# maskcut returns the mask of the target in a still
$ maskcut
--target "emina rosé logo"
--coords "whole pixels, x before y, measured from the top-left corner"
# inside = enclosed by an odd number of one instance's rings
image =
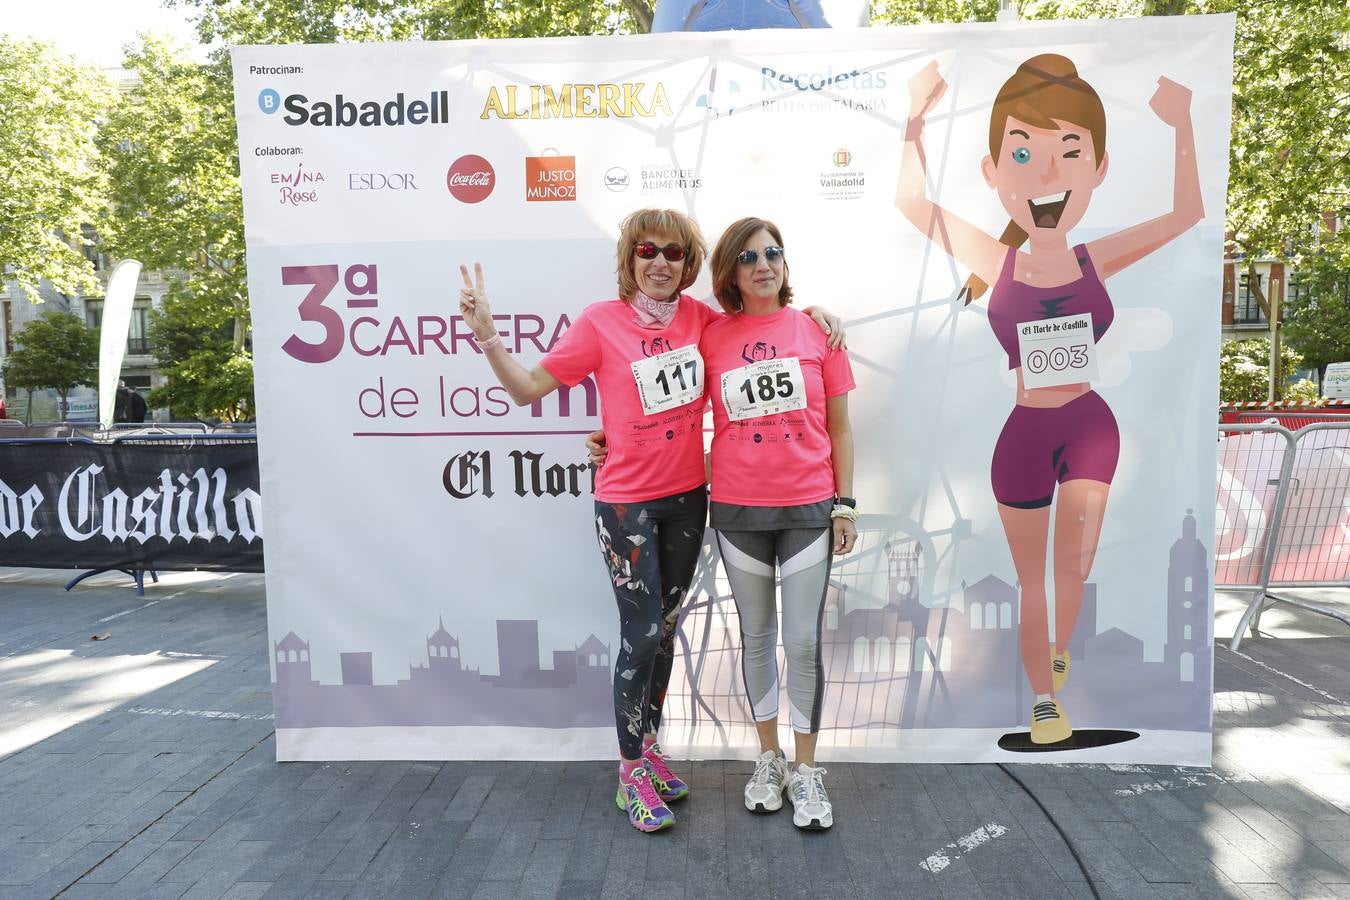
[[[468,154],[460,157],[452,164],[447,173],[447,187],[453,197],[463,203],[478,203],[488,197],[495,187],[496,178],[494,169],[486,159],[478,155]]]

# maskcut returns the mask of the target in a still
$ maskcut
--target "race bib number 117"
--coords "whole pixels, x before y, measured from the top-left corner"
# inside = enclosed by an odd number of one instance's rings
[[[704,396],[703,361],[695,344],[631,363],[631,367],[645,415],[653,415],[691,402]]]

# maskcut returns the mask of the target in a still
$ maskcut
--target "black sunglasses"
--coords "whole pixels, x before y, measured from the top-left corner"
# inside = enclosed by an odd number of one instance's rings
[[[766,247],[763,252],[766,262],[773,264],[782,261],[784,256],[784,251],[782,247],[774,245]],[[746,249],[739,253],[736,258],[741,265],[748,266],[756,265],[759,259],[759,252],[753,249]]]
[[[660,247],[653,242],[644,241],[634,243],[634,252],[640,258],[646,260],[655,259],[659,254],[664,256],[667,261],[676,262],[683,260],[687,254],[687,247],[673,243]]]

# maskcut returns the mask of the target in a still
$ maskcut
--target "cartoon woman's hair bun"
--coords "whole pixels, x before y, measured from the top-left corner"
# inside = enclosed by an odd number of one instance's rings
[[[1018,68],[1018,72],[1038,77],[1047,80],[1065,80],[1078,78],[1078,73],[1076,67],[1072,61],[1066,57],[1058,54],[1047,53],[1033,57],[1023,62]]]

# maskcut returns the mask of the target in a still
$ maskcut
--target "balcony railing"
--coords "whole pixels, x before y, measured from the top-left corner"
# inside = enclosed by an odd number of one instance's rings
[[[1265,327],[1269,322],[1254,298],[1248,301],[1239,301],[1234,307],[1233,322],[1234,326],[1258,326]]]
[[[127,341],[127,353],[135,355],[145,355],[151,353],[151,344],[149,339],[145,337],[129,337]]]

